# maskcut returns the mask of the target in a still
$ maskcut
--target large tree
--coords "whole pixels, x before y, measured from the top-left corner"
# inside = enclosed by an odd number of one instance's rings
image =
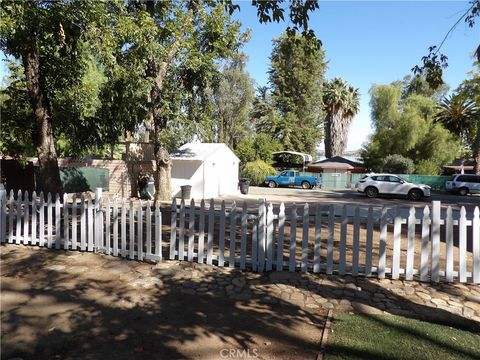
[[[109,8],[116,5],[112,3],[100,3],[93,1],[2,1],[0,7],[0,47],[4,53],[18,59],[22,66],[25,79],[25,84],[35,125],[32,133],[40,168],[38,185],[43,191],[62,192],[62,185],[60,180],[55,143],[55,124],[58,120],[52,110],[55,92],[74,87],[80,82],[87,68],[85,58],[85,42],[91,28],[102,23]]]
[[[438,112],[435,117],[435,120],[443,125],[447,129],[460,137],[465,145],[471,148],[474,161],[474,172],[480,175],[480,110],[475,102],[471,99],[460,94],[458,94],[444,98],[438,105]]]
[[[270,133],[284,145],[285,149],[309,153],[314,152],[322,137],[322,102],[321,91],[326,65],[322,48],[317,47],[317,41],[299,36],[290,36],[286,34],[273,42],[273,46],[269,76],[271,87],[271,97],[274,105],[279,115],[271,125]]]
[[[434,175],[439,173],[442,165],[449,164],[459,153],[460,149],[458,139],[441,125],[433,121],[436,110],[436,103],[434,99],[421,95],[410,95],[402,98],[402,88],[396,82],[395,85],[374,85],[370,91],[371,99],[370,104],[372,111],[371,115],[374,132],[362,152],[362,157],[366,165],[374,171],[382,171],[385,161],[389,155],[400,155],[413,161],[416,173]]]
[[[252,134],[253,128],[249,120],[249,115],[254,97],[254,81],[245,69],[246,57],[242,54],[238,54],[222,66],[220,83],[214,92],[214,96],[215,110],[213,116],[213,121],[214,131],[218,142],[226,143],[229,147],[235,150],[240,142],[247,136]]]
[[[343,155],[347,145],[349,128],[352,120],[355,115],[359,110],[359,103],[360,95],[358,89],[349,85],[343,80],[339,78],[335,78],[325,82],[323,89],[323,95],[324,109],[326,114],[325,123],[325,155],[328,159],[333,156],[339,156]]]

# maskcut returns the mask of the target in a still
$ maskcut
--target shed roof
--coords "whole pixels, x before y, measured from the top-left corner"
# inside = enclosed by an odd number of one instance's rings
[[[206,143],[194,142],[185,144],[171,154],[171,158],[175,160],[202,161],[215,154],[221,152],[226,152],[230,153],[233,158],[234,156],[236,160],[239,160],[235,154],[226,144],[222,143]]]

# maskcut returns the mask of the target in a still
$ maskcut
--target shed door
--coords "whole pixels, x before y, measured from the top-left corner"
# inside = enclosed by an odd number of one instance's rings
[[[211,161],[213,162],[209,162],[205,169],[204,181],[205,193],[205,198],[214,198],[218,197],[219,193],[221,170],[219,164],[215,163],[215,161]]]

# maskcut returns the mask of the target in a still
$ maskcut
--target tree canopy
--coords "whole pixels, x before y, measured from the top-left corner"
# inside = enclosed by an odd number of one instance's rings
[[[227,58],[237,51],[244,40],[239,24],[231,20],[232,13],[240,8],[230,0],[201,2],[193,1],[113,1],[105,2],[89,1],[2,1],[0,5],[0,47],[7,54],[17,59],[23,70],[12,74],[12,80],[2,96],[2,110],[16,112],[11,121],[19,120],[23,112],[30,125],[25,126],[32,137],[39,160],[42,181],[39,187],[46,191],[61,191],[56,149],[62,144],[64,153],[80,153],[93,146],[99,147],[117,142],[119,136],[140,126],[147,130],[152,128],[157,170],[155,178],[161,198],[169,198],[169,161],[166,143],[170,137],[169,121],[175,127],[184,119],[204,121],[208,110],[210,91],[219,80],[217,64],[218,59]],[[320,47],[313,31],[308,27],[309,13],[318,8],[317,0],[295,1],[253,1],[260,22],[276,22],[289,19],[288,34],[295,39],[297,33],[302,33],[314,50]],[[10,137],[1,143],[7,151],[25,155],[27,139]],[[29,106],[24,105],[28,96]]]
[[[278,39],[274,40],[269,73],[269,78],[271,86],[271,100],[278,116],[273,116],[268,125],[269,131],[272,136],[282,143],[285,149],[309,153],[313,153],[322,138],[322,86],[326,65],[322,48],[316,48],[312,51],[314,40],[298,36],[293,37],[286,34]],[[259,123],[259,127],[268,128],[263,124]]]
[[[421,95],[410,95],[402,98],[402,88],[397,85],[374,85],[370,91],[371,98],[370,105],[372,109],[372,124],[374,128],[374,132],[369,141],[362,150],[362,156],[367,166],[375,171],[381,171],[387,157],[396,154],[412,160],[415,166],[415,173],[424,174],[438,174],[441,170],[441,166],[450,163],[460,152],[460,146],[457,138],[440,124],[434,122],[434,116],[436,112],[436,103],[434,99]]]

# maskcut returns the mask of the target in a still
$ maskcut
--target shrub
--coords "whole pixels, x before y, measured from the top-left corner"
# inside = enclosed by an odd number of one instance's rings
[[[426,160],[419,162],[416,166],[415,174],[430,175],[439,175],[441,172],[441,168],[435,162],[427,160]]]
[[[409,174],[413,173],[415,169],[415,165],[411,159],[398,154],[392,154],[394,155],[389,155],[384,159],[383,164],[383,171],[388,173],[401,174]]]
[[[255,161],[246,163],[242,170],[242,177],[250,179],[250,184],[255,186],[263,184],[265,177],[271,175],[275,175],[276,171],[272,166],[265,162],[261,160],[257,160]]]

